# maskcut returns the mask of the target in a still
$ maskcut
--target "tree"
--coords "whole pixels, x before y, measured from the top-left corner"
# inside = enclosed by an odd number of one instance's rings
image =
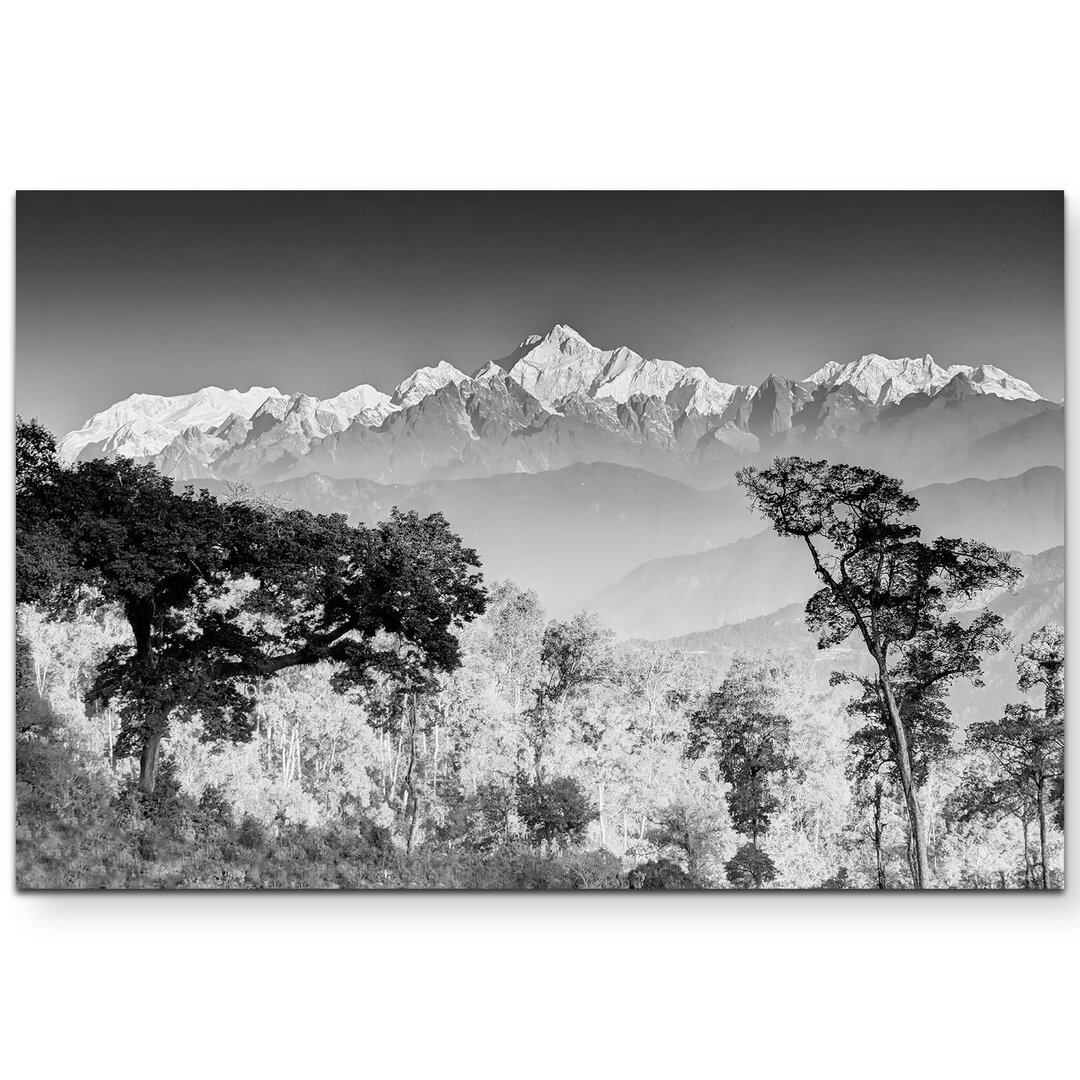
[[[751,842],[740,847],[734,856],[725,865],[725,873],[728,881],[736,888],[747,889],[754,888],[759,889],[776,878],[776,869],[770,857]]]
[[[534,590],[522,590],[513,581],[503,580],[491,586],[484,622],[487,632],[480,647],[491,663],[500,686],[517,712],[521,709],[524,696],[534,685],[539,675],[542,643],[544,637],[546,616]]]
[[[1059,623],[1051,622],[1035,632],[1022,648],[1017,661],[1019,689],[1027,693],[1042,685],[1044,693],[1043,708],[1046,722],[1054,731],[1054,737],[1062,746],[1057,775],[1052,782],[1049,796],[1055,807],[1054,818],[1059,828],[1064,829],[1064,629]]]
[[[627,876],[627,885],[630,890],[685,889],[694,888],[694,883],[690,875],[678,864],[664,858],[660,858],[640,864],[632,869]]]
[[[1002,719],[973,724],[967,733],[967,743],[970,749],[984,753],[992,764],[989,779],[969,801],[969,810],[986,812],[991,809],[1014,814],[1024,822],[1025,865],[1027,841],[1026,823],[1032,807],[1039,826],[1040,878],[1043,890],[1049,888],[1048,841],[1048,804],[1050,793],[1060,778],[1063,749],[1063,729],[1058,717],[1026,704],[1008,704]]]
[[[871,812],[872,821],[868,831],[874,844],[879,888],[885,888],[881,845],[883,841],[885,796],[892,790],[903,792],[902,778],[892,746],[888,716],[877,688],[871,679],[862,684],[863,694],[848,704],[848,713],[863,718],[863,725],[848,739],[852,754],[851,770],[861,806]],[[943,761],[953,753],[951,736],[953,727],[947,706],[945,686],[939,681],[924,686],[905,676],[902,666],[894,669],[894,691],[910,754],[915,785],[921,790],[926,784],[934,764]],[[908,817],[908,847],[913,879],[917,878],[914,829]],[[851,677],[845,674],[838,679],[846,681]]]
[[[56,455],[56,444],[53,435],[35,420],[26,422],[17,416],[15,454],[16,470],[16,602],[33,601],[48,593],[56,581],[70,573],[67,550],[60,526],[51,510],[54,501],[53,492],[61,474],[61,467]]]
[[[1029,834],[1030,826],[1037,818],[1036,793],[1027,781],[1023,771],[1014,776],[999,770],[990,755],[977,753],[974,760],[968,762],[959,785],[949,799],[949,811],[956,821],[966,824],[978,820],[994,825],[1008,818],[1013,818],[1019,823],[1021,830],[1025,888],[1032,888],[1032,863]],[[969,749],[975,750],[982,740],[977,733],[973,740],[969,734]]]
[[[563,707],[570,696],[589,685],[603,681],[610,673],[614,633],[592,613],[580,612],[567,622],[553,621],[545,629],[541,644],[539,676],[536,683],[534,703],[527,716],[525,736],[532,754],[533,771],[538,784],[543,778],[543,759],[553,732],[563,721]]]
[[[776,708],[775,684],[778,674],[776,665],[741,656],[736,657],[719,690],[711,694],[691,716],[688,749],[691,758],[714,753],[723,777],[728,784],[727,803],[734,828],[748,836],[753,848],[760,851],[760,841],[768,829],[770,818],[779,806],[772,778],[789,768],[790,719]]]
[[[1000,617],[986,610],[969,621],[950,614],[963,604],[974,604],[990,587],[1012,585],[1020,575],[1005,555],[985,544],[972,540],[940,538],[929,544],[920,540],[920,529],[909,521],[919,502],[903,491],[901,482],[869,469],[790,457],[776,459],[770,469],[741,468],[736,475],[755,509],[771,522],[777,534],[803,540],[822,586],[806,605],[807,625],[819,635],[819,649],[832,648],[858,633],[873,664],[871,676],[850,676],[877,697],[912,827],[916,855],[915,874],[917,888],[931,887],[924,821],[909,734],[902,717],[898,686],[906,681],[921,688],[965,678],[981,686],[981,654],[999,650],[1007,639]]]
[[[589,823],[597,817],[580,785],[574,778],[557,777],[547,782],[523,782],[518,789],[517,804],[518,815],[534,843],[563,846],[582,840]]]
[[[289,668],[327,661],[337,664],[337,689],[365,686],[375,672],[386,672],[412,690],[427,685],[434,671],[451,671],[460,661],[455,629],[482,612],[486,603],[475,552],[463,546],[442,516],[393,513],[390,520],[369,528],[349,526],[342,515],[320,516],[233,501],[223,505],[206,492],[174,491],[171,482],[152,468],[121,459],[82,462],[72,469],[54,468],[41,483],[37,466],[24,474],[20,506],[28,547],[38,549],[42,536],[61,548],[58,558],[39,562],[23,582],[28,598],[69,604],[89,585],[123,611],[134,643],[113,648],[102,664],[92,693],[103,702],[116,702],[123,722],[118,750],[140,754],[140,789],[153,793],[161,744],[174,713],[201,714],[208,738],[243,740],[251,736],[252,684]]]

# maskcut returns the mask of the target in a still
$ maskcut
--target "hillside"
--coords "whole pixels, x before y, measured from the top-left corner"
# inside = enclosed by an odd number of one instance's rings
[[[480,556],[487,581],[509,577],[536,592],[553,613],[565,613],[647,560],[658,556],[685,554],[745,536],[757,527],[738,488],[707,493],[645,471],[607,463],[592,463],[537,474],[513,473],[476,479],[433,482],[416,485],[382,485],[362,480],[337,480],[311,475],[264,486],[264,492],[319,512],[344,512],[355,523],[386,519],[393,506],[426,514],[440,510]]]
[[[764,532],[747,539],[684,556],[653,560],[638,567],[615,585],[597,594],[587,605],[624,636],[656,638],[678,636],[755,618],[804,599],[817,588],[807,555],[796,542]],[[1020,476],[991,481],[971,480],[919,489],[913,493],[920,499],[918,522],[926,535],[971,536],[1006,550],[1039,551],[1060,543],[1063,537],[1064,474],[1057,468],[1034,469]]]

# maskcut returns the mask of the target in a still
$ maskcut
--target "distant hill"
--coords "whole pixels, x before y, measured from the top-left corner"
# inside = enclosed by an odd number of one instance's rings
[[[588,604],[622,636],[656,638],[677,636],[755,618],[806,598],[817,588],[807,555],[796,541],[778,537],[770,531],[695,554],[653,560],[636,568],[615,584],[597,594]],[[948,535],[978,538],[1005,550],[1038,551],[1063,542],[1064,473],[1052,467],[1032,470],[1020,476],[991,481],[969,480],[915,490],[914,495],[921,500],[918,520],[926,536]]]
[[[953,483],[931,485],[912,492],[921,502],[915,519],[927,536],[962,536],[981,539],[1001,549],[1039,552],[1063,543],[1065,522],[1065,473],[1060,467],[1042,466],[1013,477],[992,480],[968,479]]]
[[[962,727],[979,720],[1000,716],[1006,703],[1023,698],[1016,686],[1015,652],[1035,631],[1053,620],[1064,625],[1065,581],[1065,548],[1058,546],[1031,556],[1014,554],[1014,562],[1025,574],[1015,592],[1002,592],[988,603],[989,608],[1001,616],[1014,637],[1010,650],[984,658],[984,688],[958,681],[949,697],[955,721]],[[867,661],[860,645],[854,637],[834,649],[818,650],[815,636],[808,630],[805,620],[805,604],[802,600],[756,618],[668,639],[667,645],[712,657],[720,669],[726,666],[737,652],[760,655],[770,651],[802,655],[827,670],[858,669]]]
[[[261,490],[317,512],[344,512],[353,522],[373,522],[388,517],[393,506],[426,514],[441,510],[469,545],[479,551],[487,581],[508,577],[536,591],[554,614],[566,614],[600,589],[615,582],[639,564],[660,555],[689,553],[745,536],[759,528],[738,488],[706,493],[644,470],[597,462],[536,474],[512,473],[476,479],[432,482],[410,486],[308,475],[263,486]],[[203,480],[214,491],[223,485]]]
[[[817,588],[809,558],[798,544],[767,531],[732,543],[690,555],[652,560],[638,567],[609,588],[597,595],[586,605],[624,637],[665,638],[754,618],[808,596]]]

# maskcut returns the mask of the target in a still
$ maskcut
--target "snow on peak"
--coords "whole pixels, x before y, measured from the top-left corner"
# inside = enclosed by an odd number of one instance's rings
[[[991,394],[1008,400],[1041,400],[1041,396],[1027,383],[1010,375],[1001,369],[991,365],[985,364],[967,369],[972,389],[979,393]]]
[[[959,374],[968,375],[974,392],[1014,399],[1040,400],[1039,396],[1030,385],[990,365],[974,368],[965,365],[939,366],[930,354],[915,358],[906,357],[894,359],[871,353],[845,365],[829,362],[805,380],[819,387],[851,386],[880,406],[892,405],[915,393],[935,393],[951,382]]]
[[[467,376],[443,359],[437,365],[420,368],[398,385],[390,401],[397,409],[405,409],[431,394],[451,383],[458,384],[469,381]]]
[[[230,390],[210,386],[189,394],[172,396],[134,394],[90,418],[83,427],[65,436],[58,444],[58,453],[63,462],[74,462],[85,449],[100,444],[102,453],[136,457],[150,456],[159,452],[188,427],[204,429],[219,425],[234,414],[249,418],[268,400],[287,400],[276,388],[252,387],[248,391]]]
[[[471,375],[472,381],[482,381],[499,377],[505,374],[504,369],[499,365],[493,361],[489,361]]]
[[[713,379],[702,368],[687,368],[671,360],[647,359],[624,346],[608,351],[599,350],[569,326],[558,324],[513,365],[508,374],[548,407],[573,394],[621,403],[638,394],[660,398],[680,408],[718,415],[726,408],[737,388]]]
[[[933,392],[946,385],[951,379],[954,373],[937,365],[929,354],[923,357],[890,359],[878,354],[868,354],[836,371],[823,385],[832,386],[846,384],[852,386],[880,407],[894,404],[913,393]]]
[[[527,391],[544,404],[549,405],[573,393],[587,393],[612,355],[595,348],[576,332],[560,324],[556,326],[513,364],[508,374]]]
[[[363,414],[365,419],[378,417],[380,421],[395,410],[389,395],[368,384],[361,384],[353,388],[342,392],[321,402],[321,408],[338,416],[346,427],[353,418]]]

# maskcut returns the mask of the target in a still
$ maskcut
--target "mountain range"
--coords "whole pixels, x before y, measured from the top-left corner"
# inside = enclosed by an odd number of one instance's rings
[[[417,369],[388,393],[364,383],[327,399],[260,386],[243,391],[211,387],[175,397],[136,394],[114,405],[59,441],[65,461],[122,455],[155,465],[170,477],[221,492],[242,482],[278,500],[319,512],[343,512],[355,523],[381,520],[394,508],[442,513],[480,557],[487,580],[509,577],[536,591],[555,616],[586,606],[600,613],[623,636],[668,637],[761,618],[809,595],[816,585],[804,561],[751,514],[733,472],[791,453],[875,467],[901,478],[920,500],[919,522],[930,535],[966,535],[1029,554],[1059,545],[1063,538],[1064,409],[993,365],[941,366],[931,356],[891,359],[872,353],[847,363],[830,362],[800,381],[769,374],[758,386],[721,382],[700,367],[644,357],[625,347],[601,351],[568,326],[558,325],[467,375],[446,361]]]
[[[699,367],[643,357],[625,347],[601,350],[561,323],[544,335],[529,336],[507,357],[486,363],[469,376],[445,361],[415,371],[388,394],[364,383],[326,400],[261,386],[242,391],[211,387],[176,397],[136,394],[96,415],[60,441],[60,455],[67,461],[120,454],[152,463],[178,479],[244,480],[260,484],[310,474],[408,484],[518,472],[534,473],[599,461],[638,467],[707,487],[728,482],[733,462],[800,446],[821,456],[852,457],[870,464],[905,453],[917,481],[934,479],[940,453],[969,455],[971,442],[1031,418],[1061,412],[1026,383],[991,365],[940,367],[931,357],[890,359],[873,353],[847,364],[829,363],[802,381],[770,375],[758,386],[722,383]],[[928,441],[926,427],[943,429]],[[934,415],[949,409],[947,425]]]

